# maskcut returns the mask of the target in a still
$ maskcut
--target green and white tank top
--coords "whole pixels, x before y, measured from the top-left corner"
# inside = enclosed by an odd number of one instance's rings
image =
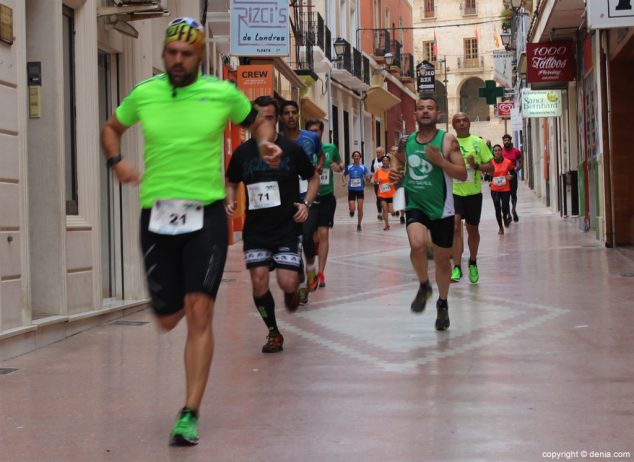
[[[425,150],[428,145],[435,145],[442,152],[442,148],[445,131],[439,130],[429,143],[422,144],[417,141],[417,131],[409,135],[406,145],[406,155],[404,188],[406,193],[406,210],[420,209],[431,219],[440,219],[455,215],[452,190],[452,179],[440,168],[429,162],[425,154]]]

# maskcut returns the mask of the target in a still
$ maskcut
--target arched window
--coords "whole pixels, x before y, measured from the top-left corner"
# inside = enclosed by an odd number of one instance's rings
[[[485,82],[481,79],[476,77],[472,77],[465,80],[460,87],[460,111],[466,113],[469,117],[471,121],[490,121],[489,110],[489,106],[484,98],[480,98],[478,95],[479,89],[485,87]]]

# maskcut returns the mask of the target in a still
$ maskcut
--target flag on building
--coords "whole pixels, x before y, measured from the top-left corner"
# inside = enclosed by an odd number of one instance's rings
[[[433,50],[433,54],[434,58],[437,58],[438,54],[438,44],[436,35],[436,31],[434,29],[434,35]]]

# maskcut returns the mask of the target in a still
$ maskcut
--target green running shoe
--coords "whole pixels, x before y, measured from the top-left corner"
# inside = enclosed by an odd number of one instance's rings
[[[451,273],[451,281],[454,282],[459,282],[462,277],[462,271],[460,267],[458,266],[454,266]]]
[[[469,264],[469,279],[472,284],[474,284],[478,283],[479,279],[479,274],[477,266],[474,264]]]
[[[194,410],[184,407],[180,412],[170,436],[170,445],[175,446],[190,446],[198,444],[199,440],[197,427],[198,421],[198,416]]]

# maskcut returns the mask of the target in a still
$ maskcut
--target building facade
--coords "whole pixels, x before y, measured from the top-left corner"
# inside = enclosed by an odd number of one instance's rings
[[[468,114],[472,122],[472,133],[496,143],[501,142],[501,138],[504,133],[504,123],[496,118],[494,106],[489,106],[484,99],[478,96],[479,89],[485,86],[485,80],[493,80],[493,51],[503,49],[500,39],[501,25],[500,16],[504,6],[500,0],[415,0],[414,5],[414,35],[415,45],[414,52],[417,62],[428,61],[436,67],[436,90],[435,95],[439,102],[443,129],[450,120],[453,114],[460,111]]]
[[[375,0],[363,10],[361,27],[357,34],[357,39],[364,54],[368,56],[373,66],[372,86],[366,93],[364,118],[367,132],[372,134],[372,146],[382,146],[387,153],[390,147],[398,142],[401,137],[416,130],[414,111],[417,95],[415,87],[413,44],[413,19],[412,4],[407,0]]]
[[[580,230],[594,233],[597,239],[609,247],[634,246],[634,189],[629,179],[634,172],[628,157],[628,113],[634,97],[630,86],[634,43],[634,7],[631,2],[611,2],[599,0],[590,4],[581,0],[563,2],[552,0],[533,5],[528,2],[515,11],[515,23],[527,23],[525,34],[524,27],[516,28],[515,45],[517,51],[516,97],[521,101],[521,93],[528,89],[550,89],[561,91],[562,97],[561,117],[523,118],[523,135],[528,166],[526,170],[528,182],[545,204],[563,217],[575,219]],[[567,44],[574,50],[573,78],[547,84],[531,82],[528,76],[535,63],[525,52],[525,43],[538,45]],[[522,114],[526,111],[519,103]]]

